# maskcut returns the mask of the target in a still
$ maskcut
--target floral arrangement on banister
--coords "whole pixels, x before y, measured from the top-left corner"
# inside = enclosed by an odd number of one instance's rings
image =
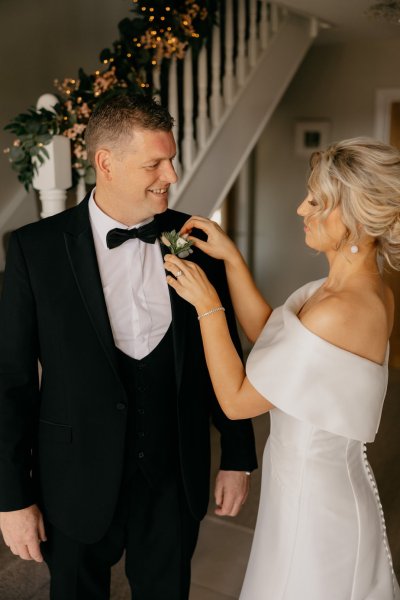
[[[38,167],[48,156],[46,146],[56,134],[63,135],[71,139],[73,183],[84,173],[90,178],[90,166],[88,162],[84,139],[84,133],[89,117],[97,103],[107,96],[121,90],[153,94],[159,91],[154,88],[153,73],[156,66],[164,67],[173,56],[183,59],[189,46],[197,51],[207,38],[216,19],[219,0],[133,0],[132,17],[123,19],[119,24],[119,38],[109,47],[100,53],[101,68],[88,75],[80,68],[77,77],[55,80],[57,103],[52,110],[31,108],[15,117],[4,129],[14,134],[16,138],[11,147],[4,150],[21,183],[29,190]]]

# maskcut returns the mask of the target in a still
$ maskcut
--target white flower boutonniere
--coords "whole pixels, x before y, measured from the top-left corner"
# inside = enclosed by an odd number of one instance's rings
[[[187,234],[180,236],[174,229],[170,232],[163,232],[160,239],[163,244],[168,247],[171,253],[178,256],[180,258],[185,258],[189,256],[193,251],[191,248],[193,242],[187,239]]]

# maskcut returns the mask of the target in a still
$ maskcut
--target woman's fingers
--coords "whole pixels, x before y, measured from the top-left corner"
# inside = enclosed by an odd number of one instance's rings
[[[205,252],[208,246],[208,241],[201,240],[198,238],[194,236],[188,235],[187,239],[190,241],[192,241],[193,245]]]
[[[179,277],[185,273],[192,263],[189,261],[184,261],[175,255],[169,254],[164,256],[164,268],[168,271],[174,275]]]
[[[181,235],[185,235],[188,240],[192,241],[194,245],[205,253],[214,258],[226,260],[234,253],[234,244],[217,223],[203,217],[191,217],[183,226],[181,230]],[[189,235],[194,228],[203,231],[207,236],[207,241],[201,240],[193,236]]]
[[[208,231],[213,224],[213,222],[206,218],[197,216],[194,216],[189,218],[187,222],[183,226],[180,231],[180,234],[183,235],[187,233],[190,233],[193,228],[196,228],[208,233]]]

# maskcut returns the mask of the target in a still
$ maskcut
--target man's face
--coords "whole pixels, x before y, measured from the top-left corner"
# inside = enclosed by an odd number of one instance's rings
[[[164,212],[168,206],[168,194],[169,186],[177,181],[177,177],[172,161],[176,153],[176,146],[172,132],[157,130],[135,129],[133,136],[123,141],[117,149],[110,150],[110,169],[109,188],[112,192],[112,201],[117,203],[123,212],[133,212],[137,217],[138,222],[154,215]]]

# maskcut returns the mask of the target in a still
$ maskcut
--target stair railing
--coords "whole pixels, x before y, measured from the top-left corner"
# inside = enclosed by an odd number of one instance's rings
[[[246,86],[261,57],[268,49],[289,14],[287,9],[281,5],[265,0],[221,0],[216,23],[200,51],[188,50],[183,60],[168,59],[167,76],[161,76],[164,71],[159,65],[155,66],[152,75],[156,95],[166,104],[175,121],[174,133],[177,144],[175,166],[180,181],[170,190],[170,207],[174,206],[184,193],[188,183],[206,154],[214,138],[222,127],[239,96]],[[48,160],[57,162],[57,166],[41,165],[33,187],[39,190],[41,201],[47,203],[40,216],[48,216],[65,208],[67,172],[72,171],[67,153],[60,155],[56,145]],[[49,184],[42,182],[41,173],[46,167],[50,173],[65,173],[61,190],[55,178],[51,183],[53,187],[49,188]],[[82,170],[76,190],[76,200],[80,203],[85,193],[84,173]],[[315,37],[318,32],[318,21],[310,17],[310,36]]]

